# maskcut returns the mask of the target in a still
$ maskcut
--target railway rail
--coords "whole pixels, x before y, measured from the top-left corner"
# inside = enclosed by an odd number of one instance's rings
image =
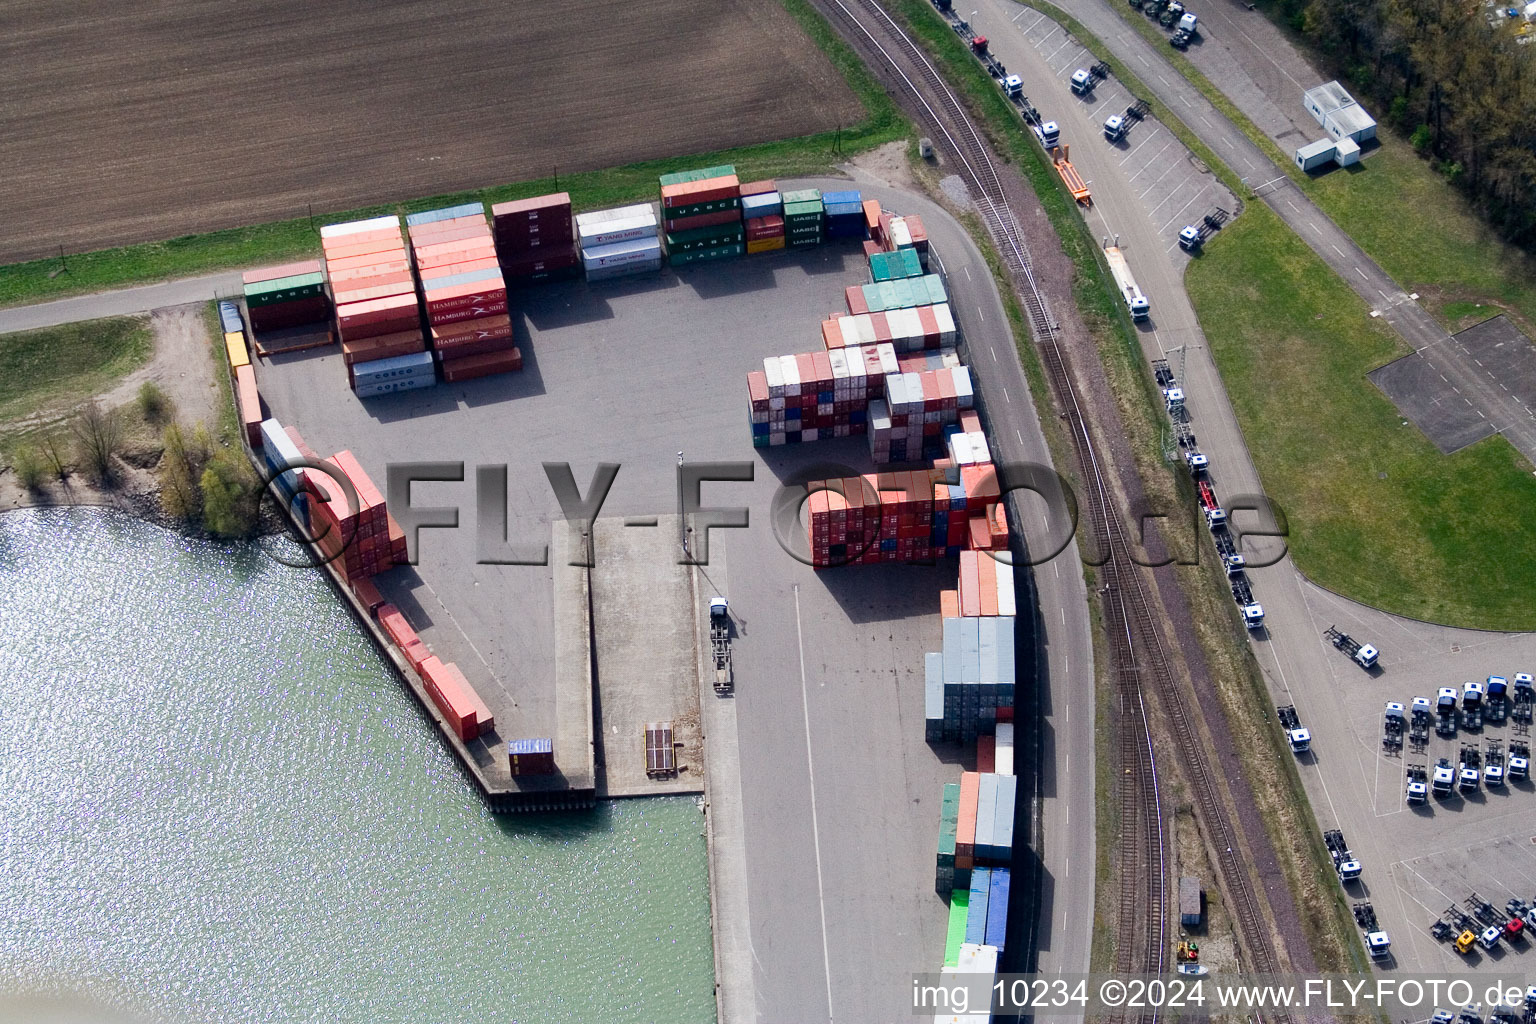
[[[1201,743],[1196,716],[1180,692],[1153,611],[1152,601],[1120,517],[1115,514],[1103,470],[1059,336],[1059,330],[1038,287],[1028,253],[988,147],[955,94],[922,51],[876,0],[824,0],[825,7],[886,61],[889,81],[909,95],[925,125],[959,162],[982,219],[1012,277],[1032,329],[1053,392],[1068,421],[1071,443],[1086,483],[1081,520],[1090,527],[1100,558],[1104,621],[1113,660],[1119,721],[1117,745],[1120,819],[1120,889],[1116,970],[1158,974],[1168,970],[1168,865],[1156,752],[1148,719],[1146,687],[1150,686],[1177,746],[1184,771],[1218,860],[1215,865],[1251,971],[1264,973],[1280,971],[1279,958],[1221,795],[1222,791]],[[893,48],[916,73],[915,82],[892,53]],[[1270,1016],[1278,1024],[1288,1020],[1282,1015]]]

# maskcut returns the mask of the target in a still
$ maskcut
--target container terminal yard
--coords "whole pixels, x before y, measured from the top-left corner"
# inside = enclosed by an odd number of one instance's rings
[[[724,163],[656,174],[652,195],[588,208],[560,191],[504,202],[455,201],[417,212],[314,219],[314,252],[214,279],[222,356],[246,454],[277,509],[498,822],[589,815],[600,800],[686,795],[704,813],[717,1020],[892,1020],[912,1014],[913,973],[1299,973],[1517,970],[1536,920],[1536,879],[1527,850],[1533,634],[1483,634],[1393,617],[1318,587],[1235,516],[1263,487],[1181,277],[1261,197],[1209,168],[1105,59],[1042,10],[1005,0],[965,13],[933,0],[960,58],[976,63],[1092,246],[1155,411],[1162,452],[1214,557],[1219,623],[1200,622],[1195,586],[1161,561],[1169,541],[1118,509],[1149,510],[1121,407],[1077,300],[1080,282],[1037,198],[933,58],[876,0],[814,1],[925,135],[917,151],[943,169],[946,206],[853,165],[842,178],[748,180]],[[1197,634],[1230,626],[1276,758],[1262,769],[1220,681],[1220,644]],[[1106,29],[1100,0],[1072,0],[1071,9],[1177,95],[1185,80],[1141,39]],[[1209,47],[1210,24],[1182,5],[1157,3],[1173,49]],[[1069,535],[1052,528],[1065,504],[1017,487],[1020,470],[1076,483]],[[1410,337],[1444,333],[1408,301],[1379,290],[1391,326]],[[996,273],[952,211],[971,212],[998,255]],[[1289,836],[1263,820],[1276,795],[1297,809]],[[1200,118],[1253,172],[1258,155]],[[1536,1019],[1535,986],[1524,1003],[1489,1022]],[[1519,331],[1508,328],[1507,365],[1522,368]],[[935,1021],[1012,1019],[940,1012]]]

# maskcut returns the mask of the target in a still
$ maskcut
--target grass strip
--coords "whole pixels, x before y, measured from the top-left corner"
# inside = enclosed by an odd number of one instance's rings
[[[144,317],[115,317],[0,335],[0,423],[13,424],[53,407],[77,403],[108,389],[115,382],[148,362],[153,349],[150,327]]]

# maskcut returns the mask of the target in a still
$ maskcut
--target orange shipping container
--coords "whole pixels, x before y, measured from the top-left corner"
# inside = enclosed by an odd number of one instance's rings
[[[458,683],[461,673],[447,671],[448,667],[436,655],[429,657],[422,662],[420,669],[425,686],[435,705],[448,721],[450,727],[462,741],[468,742],[478,737],[479,731],[475,709],[467,694],[463,692]]]
[[[961,781],[959,815],[956,837],[955,862],[956,868],[967,869],[973,866],[976,820],[979,797],[979,772],[963,772]]]
[[[979,569],[976,551],[965,550],[960,553],[960,569],[959,588],[961,616],[979,616],[981,612],[979,588]]]
[[[494,730],[494,717],[486,704],[458,667],[452,662],[444,664],[444,671],[453,677],[456,684],[460,687],[467,702],[474,710],[479,734],[483,735]]]
[[[327,271],[334,285],[340,274],[350,270],[388,265],[406,261],[408,258],[404,244],[398,244],[393,248],[377,253],[352,256],[327,260]]]
[[[242,276],[242,284],[254,284],[278,280],[288,277],[322,272],[322,264],[318,259],[247,271]]]
[[[940,592],[941,612],[941,618],[952,618],[960,616],[959,599],[958,590],[944,590]]]
[[[248,442],[254,449],[262,445],[260,426],[264,419],[254,371],[251,365],[247,364],[237,368],[235,372],[237,400],[242,424],[245,430]]]
[[[988,553],[978,554],[979,583],[981,616],[997,616],[999,612],[997,593],[997,569],[996,562]]]
[[[395,260],[368,264],[348,269],[336,269],[333,265],[331,276],[332,288],[361,287],[368,287],[376,283],[385,283],[401,273],[410,274],[410,263],[402,258]]]
[[[364,579],[352,582],[352,588],[359,601],[371,615],[386,603],[377,588],[371,580]]]

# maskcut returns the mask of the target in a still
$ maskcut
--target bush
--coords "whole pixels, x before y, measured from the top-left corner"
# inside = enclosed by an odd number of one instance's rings
[[[258,479],[243,457],[223,449],[212,457],[201,477],[201,483],[204,529],[216,536],[235,538],[248,537],[254,532],[257,520]]]
[[[1415,151],[1422,155],[1428,152],[1433,142],[1433,133],[1428,124],[1420,124],[1411,134],[1410,141]]]
[[[30,492],[41,491],[47,472],[46,462],[37,450],[30,447],[19,449],[13,458],[13,468],[21,485]]]
[[[153,424],[162,422],[170,414],[171,402],[157,383],[147,379],[139,388],[137,399],[140,412],[145,421]]]
[[[122,447],[122,423],[117,411],[105,409],[96,401],[91,401],[79,411],[70,425],[82,469],[101,483],[110,483],[115,477],[114,461]]]

